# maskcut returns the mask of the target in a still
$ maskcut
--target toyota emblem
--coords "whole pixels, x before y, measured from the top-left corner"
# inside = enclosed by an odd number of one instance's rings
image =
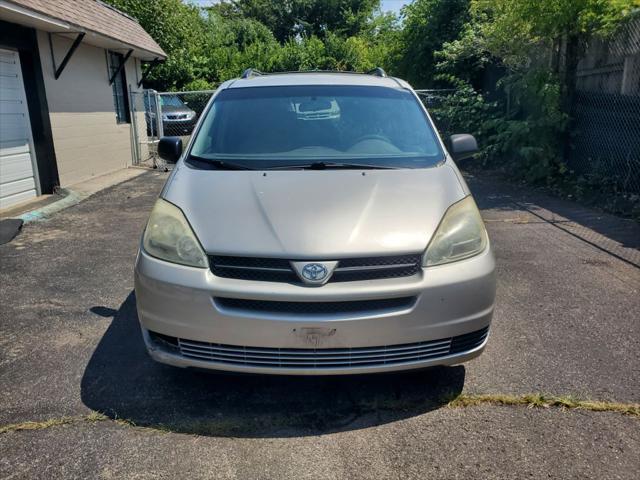
[[[328,270],[324,265],[317,263],[311,263],[305,265],[302,269],[302,276],[306,279],[310,281],[316,282],[321,281],[328,275]]]

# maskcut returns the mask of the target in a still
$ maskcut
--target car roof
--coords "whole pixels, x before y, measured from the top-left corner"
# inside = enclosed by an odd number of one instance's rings
[[[403,80],[398,79],[394,77],[383,77],[375,75],[360,73],[336,72],[286,72],[288,73],[260,74],[246,78],[236,79],[229,82],[226,88],[239,88],[273,86],[321,85],[377,86],[400,89],[411,89],[410,85]]]

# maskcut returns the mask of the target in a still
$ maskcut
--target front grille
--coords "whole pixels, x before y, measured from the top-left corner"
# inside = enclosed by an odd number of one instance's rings
[[[390,278],[407,277],[415,275],[420,271],[422,257],[419,253],[418,255],[407,255],[376,257],[354,258],[340,260],[330,281],[336,282],[369,280]]]
[[[247,311],[263,313],[288,314],[317,314],[321,315],[332,314],[367,313],[379,313],[387,311],[393,311],[410,308],[415,302],[415,297],[402,297],[400,298],[333,302],[305,302],[273,301],[253,300],[229,298],[216,298],[215,301],[218,306],[226,309]]]
[[[210,261],[211,271],[218,277],[230,278],[243,280],[264,281],[291,283],[296,283],[300,281],[296,274],[292,269],[288,260],[273,258],[241,257],[225,256],[211,256]]]
[[[338,264],[329,282],[362,281],[415,276],[421,271],[421,254],[391,256],[352,258],[338,260]],[[211,269],[215,276],[244,280],[263,281],[300,284],[302,283],[292,268],[289,259],[225,256],[210,256]]]
[[[373,347],[321,349],[302,349],[238,346],[196,341],[166,336],[150,332],[152,339],[158,344],[186,358],[225,364],[273,368],[311,368],[315,369],[349,367],[371,367],[439,359],[454,354],[463,353],[481,346],[488,336],[489,326],[480,330],[464,335],[442,339],[405,344]]]

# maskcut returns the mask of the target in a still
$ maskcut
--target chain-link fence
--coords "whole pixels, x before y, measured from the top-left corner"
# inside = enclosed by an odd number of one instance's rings
[[[578,65],[577,78],[577,87],[572,106],[571,150],[568,160],[570,167],[578,173],[595,181],[612,185],[617,192],[627,194],[640,194],[640,18],[629,23],[613,38],[606,40],[593,40],[588,46],[584,56]]]
[[[578,91],[575,96],[572,115],[573,123],[571,143],[572,147],[568,160],[571,168],[579,174],[589,176],[593,181],[611,184],[619,193],[640,194],[640,96]]]
[[[153,90],[132,93],[131,103],[133,112],[134,150],[135,164],[163,168],[167,166],[157,157],[157,141],[164,136],[181,136],[185,145],[188,141],[198,120],[214,91],[162,92],[157,92]]]

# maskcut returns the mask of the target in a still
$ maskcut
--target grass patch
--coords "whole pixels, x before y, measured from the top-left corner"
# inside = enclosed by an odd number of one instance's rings
[[[567,409],[574,409],[597,412],[611,412],[640,417],[640,404],[603,401],[583,400],[570,396],[560,396],[540,394],[510,395],[496,394],[462,394],[452,399],[446,404],[450,408],[461,408],[482,405],[519,406],[526,406],[530,408],[548,408],[555,407]]]
[[[76,419],[72,417],[61,417],[38,422],[30,421],[5,425],[0,427],[0,434],[16,431],[35,430],[47,429],[48,428],[73,423]]]
[[[73,417],[69,416],[49,419],[42,421],[30,421],[0,426],[0,434],[17,431],[40,430],[63,425],[85,422],[90,423],[94,423],[109,420],[109,417],[99,412],[94,411],[86,415]]]
[[[88,415],[83,419],[86,421],[92,423],[108,420],[110,418],[100,412],[94,411]]]

